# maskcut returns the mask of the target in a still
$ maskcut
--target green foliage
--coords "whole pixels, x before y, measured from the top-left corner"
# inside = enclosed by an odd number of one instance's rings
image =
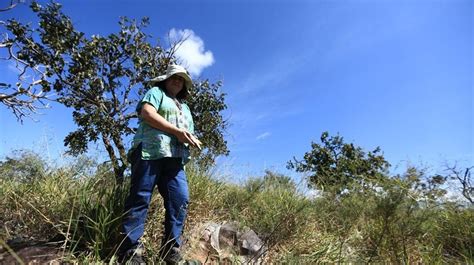
[[[187,102],[192,112],[194,122],[195,120],[196,133],[197,137],[201,140],[206,148],[203,151],[193,150],[193,156],[197,158],[197,165],[203,170],[209,169],[213,164],[214,166],[215,158],[220,155],[228,155],[229,153],[224,135],[228,126],[228,122],[222,117],[221,112],[227,108],[225,101],[225,94],[219,91],[222,84],[222,82],[210,83],[208,79],[203,81],[195,81],[194,86],[189,92],[189,96]]]
[[[39,28],[33,29],[31,25],[12,20],[7,21],[5,27],[11,34],[11,38],[3,39],[1,47],[7,49],[10,55],[7,59],[15,61],[23,65],[24,69],[19,78],[26,72],[30,73],[37,81],[17,83],[18,91],[31,91],[36,89],[44,93],[54,91],[55,97],[51,99],[73,109],[73,119],[77,126],[76,130],[68,134],[64,141],[70,154],[76,155],[85,153],[90,142],[101,141],[109,157],[118,182],[122,183],[124,173],[128,165],[124,138],[133,133],[132,122],[137,116],[135,109],[138,101],[150,87],[143,86],[147,80],[163,74],[169,63],[175,62],[174,53],[176,47],[164,48],[159,45],[152,45],[149,40],[150,36],[143,31],[149,23],[148,18],[144,18],[139,22],[125,18],[120,19],[118,32],[105,36],[94,35],[89,38],[83,33],[75,29],[72,20],[61,11],[61,5],[53,2],[44,6],[32,1],[31,8],[39,20]],[[204,151],[196,154],[201,165],[208,167],[212,165],[216,156],[228,154],[227,144],[223,137],[227,124],[220,113],[227,107],[224,101],[225,95],[219,91],[221,82],[211,83],[207,80],[196,82],[190,92],[191,96],[188,101],[194,116],[197,134],[204,144]]]
[[[235,219],[242,221],[244,224],[253,229],[265,240],[268,245],[272,246],[278,243],[292,238],[296,229],[304,224],[306,213],[308,209],[309,202],[301,199],[290,191],[276,190],[272,192],[265,192],[257,194],[251,198],[243,208],[241,214]]]
[[[15,181],[22,182],[32,182],[43,178],[47,173],[47,167],[45,162],[42,157],[38,154],[27,150],[18,150],[13,152],[12,156],[7,156],[4,161],[0,161],[0,178],[10,179]]]
[[[389,257],[390,262],[409,262],[413,257],[410,256],[415,250],[408,251],[407,249],[417,245],[415,241],[423,235],[422,224],[427,220],[425,215],[417,215],[419,207],[417,201],[407,195],[410,193],[398,187],[393,187],[382,194],[374,196],[374,206],[368,214],[370,222],[364,223],[371,228],[366,230],[368,233],[363,235],[364,240],[371,243],[366,245],[366,250],[370,261],[382,256]],[[411,260],[412,263],[418,260]]]
[[[113,180],[113,174],[109,171],[108,177],[104,176],[99,173],[98,177],[88,180],[77,192],[76,197],[78,207],[75,207],[71,214],[70,224],[72,228],[71,242],[80,250],[86,249],[95,256],[108,260],[115,254],[117,248],[120,243],[120,227],[122,222],[124,201],[128,193],[128,185],[110,185]]]
[[[318,189],[337,195],[346,190],[351,190],[370,187],[375,185],[381,180],[386,178],[386,172],[390,164],[385,159],[380,153],[380,147],[374,150],[366,153],[363,149],[352,144],[345,143],[342,137],[338,136],[329,136],[328,132],[323,132],[321,136],[321,144],[311,143],[312,150],[304,154],[304,160],[300,161],[295,158],[288,162],[288,169],[294,169],[298,172],[305,172],[310,173],[309,180],[310,185]]]
[[[11,238],[17,236],[39,240],[40,239],[49,239],[62,232],[69,218],[72,205],[71,194],[80,187],[80,181],[69,178],[69,171],[63,167],[52,171],[48,174],[33,182],[18,182],[13,179],[0,178],[1,184],[1,203],[0,208],[4,209],[3,220],[2,237],[6,237]]]
[[[41,178],[37,178],[34,182],[18,182],[18,179],[6,178],[0,178],[1,184],[0,194],[1,198],[0,207],[5,210],[0,219],[0,223],[4,224],[0,234],[0,239],[4,240],[16,237],[30,238],[34,240],[48,240],[54,238],[63,238],[68,250],[72,252],[77,251],[89,253],[102,259],[109,259],[114,255],[116,247],[120,244],[119,235],[124,199],[128,191],[128,185],[114,186],[114,175],[111,168],[100,166],[94,170],[94,175],[89,177],[78,177],[78,169],[84,172],[92,169],[78,168],[75,160],[69,166],[53,169]]]
[[[255,178],[247,180],[245,187],[250,193],[256,192],[269,191],[280,189],[285,190],[291,192],[296,192],[296,185],[292,179],[288,176],[267,170],[266,169],[265,174],[262,178]]]
[[[204,171],[195,165],[191,164],[186,166],[186,173],[188,181],[191,202],[189,206],[189,214],[187,222],[191,224],[196,224],[215,216],[221,213],[223,221],[228,216],[220,210],[223,204],[223,201],[226,195],[229,191],[229,185],[212,177],[208,171]]]
[[[247,181],[243,189],[240,187],[235,187],[228,192],[224,198],[224,203],[223,207],[230,212],[230,216],[233,220],[237,220],[247,226],[252,228],[263,237],[268,245],[273,245],[279,242],[291,239],[294,233],[298,227],[302,227],[305,222],[309,201],[296,193],[296,186],[290,177],[267,170],[262,178],[252,179]]]
[[[474,262],[474,250],[472,246],[474,246],[474,208],[464,208],[452,203],[446,203],[444,209],[437,209],[433,214],[434,218],[432,226],[433,232],[430,234],[434,244],[440,247],[440,252],[447,258],[457,258],[461,257],[465,262]]]

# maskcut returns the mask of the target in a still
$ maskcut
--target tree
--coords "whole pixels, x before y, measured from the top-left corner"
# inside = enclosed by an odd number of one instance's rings
[[[223,117],[221,112],[227,108],[225,101],[225,94],[220,92],[220,87],[222,86],[222,82],[212,83],[206,79],[207,80],[195,81],[193,89],[191,89],[189,99],[187,103],[192,111],[193,119],[195,123],[197,137],[202,140],[203,144],[206,148],[201,151],[194,149],[192,153],[193,157],[196,157],[197,164],[202,169],[207,169],[215,164],[215,158],[220,155],[228,155],[229,151],[227,147],[227,142],[224,138],[224,135],[228,126],[228,122]]]
[[[299,172],[309,173],[309,186],[337,195],[346,190],[350,190],[356,188],[369,186],[386,177],[387,170],[390,165],[380,153],[382,151],[378,147],[373,151],[367,152],[351,143],[344,143],[343,138],[338,135],[334,136],[329,136],[328,132],[323,132],[321,136],[321,144],[311,143],[312,150],[306,153],[301,161],[295,158],[287,164],[287,169],[293,169]]]
[[[27,150],[15,150],[12,154],[8,156],[2,161],[0,161],[0,178],[26,183],[27,182],[32,182],[36,180],[40,180],[42,178],[48,173],[47,164],[40,154]]]
[[[281,190],[288,191],[294,193],[297,191],[297,187],[293,180],[288,176],[269,170],[265,170],[264,176],[260,178],[250,179],[247,181],[245,186],[248,191],[253,192],[271,191],[280,189]]]
[[[6,37],[2,42],[10,55],[9,59],[21,64],[36,74],[36,78],[28,84],[29,88],[37,88],[43,93],[54,92],[54,100],[73,109],[73,119],[78,128],[67,136],[64,141],[70,154],[77,155],[87,151],[88,143],[101,141],[109,157],[118,182],[122,182],[124,173],[128,165],[125,138],[134,132],[131,123],[137,116],[135,108],[139,100],[147,90],[146,81],[164,73],[169,63],[177,62],[174,54],[179,43],[167,49],[159,45],[152,45],[149,41],[150,36],[143,31],[149,22],[146,17],[139,22],[123,18],[119,21],[120,28],[119,32],[104,37],[96,35],[87,38],[85,34],[76,30],[70,18],[61,12],[61,5],[54,2],[43,7],[34,1],[30,7],[39,17],[39,28],[35,29],[14,20],[7,21],[5,25],[12,34],[11,38]],[[220,112],[226,108],[224,101],[225,94],[219,92],[220,82],[213,84],[207,80],[196,82],[188,102],[195,116],[196,130],[205,145],[204,152],[195,154],[205,160],[205,165],[212,164],[216,156],[229,153],[223,137],[227,124]]]
[[[460,169],[457,164],[451,165],[453,166],[447,165],[445,166],[448,173],[447,178],[451,179],[456,181],[461,185],[460,190],[463,197],[470,202],[471,205],[474,205],[474,185],[472,184],[471,173],[474,166],[468,167],[464,169]]]

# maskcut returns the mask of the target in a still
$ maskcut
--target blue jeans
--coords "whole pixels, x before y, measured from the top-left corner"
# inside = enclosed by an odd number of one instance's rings
[[[142,236],[144,232],[144,227],[153,190],[156,184],[163,199],[165,211],[164,228],[162,247],[165,251],[173,247],[180,247],[181,243],[180,236],[183,230],[189,199],[188,187],[187,180],[181,158],[163,158],[156,160],[141,160],[141,149],[139,146],[132,154],[131,160],[132,166],[132,171],[130,193],[126,200],[124,209],[125,215],[123,221],[122,228],[125,238],[121,246],[121,251],[126,251],[134,249],[139,246],[139,240]]]

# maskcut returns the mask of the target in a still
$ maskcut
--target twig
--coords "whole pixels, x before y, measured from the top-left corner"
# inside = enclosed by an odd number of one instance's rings
[[[24,1],[18,0],[20,1],[15,1],[11,0],[10,3],[10,5],[4,8],[2,8],[1,7],[0,12],[4,12],[12,9],[18,5],[18,3],[22,2]]]
[[[22,265],[24,265],[25,264],[21,258],[17,255],[13,249],[8,246],[8,244],[6,244],[6,242],[0,239],[0,245],[3,245],[7,250],[16,260],[18,262]]]

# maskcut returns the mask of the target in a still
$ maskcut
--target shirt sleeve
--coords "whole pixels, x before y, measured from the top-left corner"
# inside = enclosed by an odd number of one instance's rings
[[[139,114],[144,103],[146,103],[150,104],[158,111],[160,107],[160,105],[162,101],[163,96],[163,92],[158,87],[154,87],[148,90],[143,98],[139,103],[136,109]]]

